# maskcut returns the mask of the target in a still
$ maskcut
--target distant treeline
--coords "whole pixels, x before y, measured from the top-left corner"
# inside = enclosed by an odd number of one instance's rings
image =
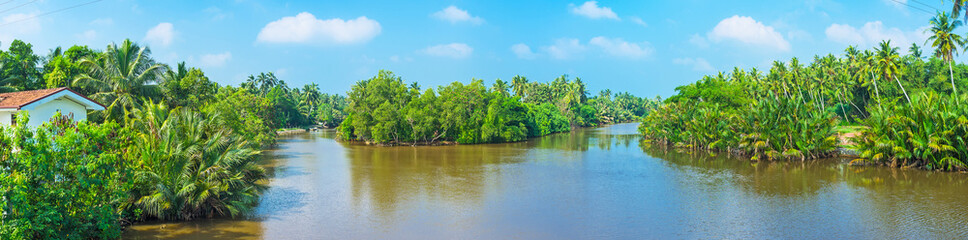
[[[376,77],[356,83],[348,94],[349,105],[346,109],[347,117],[339,129],[342,139],[389,145],[438,144],[442,142],[454,142],[464,144],[508,142],[520,141],[532,137],[567,131],[574,127],[594,126],[604,124],[635,121],[655,108],[659,100],[640,98],[627,93],[612,95],[611,90],[602,90],[598,96],[589,97],[585,83],[579,78],[570,79],[566,76],[562,76],[549,83],[531,82],[525,77],[515,76],[510,83],[498,79],[488,88],[482,80],[473,80],[467,84],[456,82],[434,89],[423,90],[416,82],[408,85],[399,77],[388,71],[381,71]]]

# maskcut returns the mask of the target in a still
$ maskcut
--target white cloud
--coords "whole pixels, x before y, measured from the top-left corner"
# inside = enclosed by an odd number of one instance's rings
[[[570,59],[576,57],[585,51],[586,47],[580,43],[578,39],[573,39],[564,38],[560,39],[557,39],[553,45],[542,47],[542,50],[548,54],[552,58],[562,60],[566,59]]]
[[[428,47],[419,51],[422,53],[433,56],[454,58],[455,59],[461,59],[469,57],[473,52],[473,48],[463,43],[453,43],[449,44],[442,44]]]
[[[640,44],[627,42],[619,38],[610,39],[610,38],[601,36],[592,38],[589,42],[589,45],[596,46],[600,48],[607,54],[614,56],[635,59],[649,56],[654,50],[645,43]]]
[[[608,7],[599,7],[597,1],[588,1],[579,6],[575,6],[574,4],[569,4],[570,9],[572,13],[578,15],[586,17],[592,19],[600,19],[604,18],[609,19],[619,20],[618,16]]]
[[[648,27],[648,24],[641,19],[642,18],[636,17],[629,17],[630,21],[634,23],[643,27]]]
[[[329,44],[350,44],[367,42],[376,36],[381,32],[381,25],[376,21],[363,16],[350,20],[345,20],[338,18],[323,20],[318,19],[313,15],[306,12],[302,12],[295,16],[284,17],[278,20],[268,23],[260,32],[257,37],[257,42],[278,43],[306,43]]]
[[[460,9],[453,5],[452,5],[432,14],[432,16],[438,19],[451,22],[453,24],[461,22],[469,22],[476,25],[482,24],[485,21],[481,18],[476,16],[472,16],[465,10]]]
[[[757,21],[750,17],[734,15],[719,22],[708,35],[709,40],[715,42],[730,41],[734,41],[750,45],[766,47],[781,51],[789,51],[791,48],[789,42],[784,39],[783,35],[774,30],[774,28]]]
[[[175,32],[171,23],[163,22],[154,27],[149,29],[145,36],[145,40],[153,44],[158,45],[165,46],[169,46],[174,38]]]
[[[673,59],[673,63],[679,65],[691,66],[694,71],[707,72],[711,72],[715,70],[705,59],[701,58],[677,58]]]
[[[531,49],[528,45],[521,43],[511,46],[512,53],[513,52],[518,58],[525,59],[533,59],[537,56]]]
[[[888,28],[880,21],[866,22],[860,29],[856,28],[847,24],[833,24],[826,29],[825,33],[828,39],[834,42],[850,45],[856,45],[860,47],[869,47],[874,46],[883,40],[891,40],[895,46],[902,46],[906,47],[912,43],[922,43],[928,38],[928,34],[923,31],[928,27],[924,27],[908,32],[903,31],[898,28]]]
[[[227,61],[229,61],[232,57],[231,52],[227,52],[215,54],[205,54],[200,57],[200,64],[205,67],[220,67],[225,65]]]
[[[396,55],[392,55],[394,56],[389,57],[389,60],[393,62],[398,62],[400,61],[400,57]]]
[[[0,44],[7,44],[6,47],[15,38],[21,39],[28,35],[34,35],[41,32],[41,26],[40,21],[36,18],[36,14],[28,14],[19,13],[15,14],[12,14],[5,16],[0,20],[0,24],[5,25],[0,33]]]

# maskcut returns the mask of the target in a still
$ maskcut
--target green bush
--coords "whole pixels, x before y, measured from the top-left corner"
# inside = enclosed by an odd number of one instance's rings
[[[82,122],[75,124],[70,121],[55,121],[34,129],[26,127],[28,116],[20,114],[17,127],[5,128],[0,136],[0,193],[2,214],[0,218],[0,239],[78,239],[119,238],[121,231],[118,199],[123,198],[126,188],[132,186],[124,179],[129,179],[129,172],[121,157],[115,150],[119,149],[119,126],[113,123],[98,125]]]

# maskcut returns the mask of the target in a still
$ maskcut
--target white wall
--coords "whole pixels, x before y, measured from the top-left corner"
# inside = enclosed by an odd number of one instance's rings
[[[11,124],[11,116],[17,112],[15,111],[0,111],[0,126],[10,126]]]
[[[62,116],[67,116],[73,113],[74,121],[82,121],[87,119],[87,111],[84,106],[76,102],[61,97],[57,99],[47,102],[33,108],[34,109],[28,111],[30,118],[28,125],[33,127],[40,126],[41,124],[50,120],[54,113],[60,110]],[[0,114],[0,123],[4,123],[2,116],[4,114]],[[9,124],[9,117],[8,115],[6,124]]]

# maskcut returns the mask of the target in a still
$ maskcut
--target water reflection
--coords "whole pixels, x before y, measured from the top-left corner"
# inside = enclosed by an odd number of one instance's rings
[[[968,235],[968,200],[968,178],[965,174],[871,167],[848,167],[843,160],[753,162],[720,154],[697,153],[651,147],[641,143],[633,123],[552,135],[518,143],[427,147],[374,147],[335,141],[335,132],[327,131],[285,137],[277,150],[268,151],[264,164],[274,173],[269,188],[252,217],[179,223],[144,223],[125,233],[125,238],[134,239],[533,239],[750,238],[963,238]]]

